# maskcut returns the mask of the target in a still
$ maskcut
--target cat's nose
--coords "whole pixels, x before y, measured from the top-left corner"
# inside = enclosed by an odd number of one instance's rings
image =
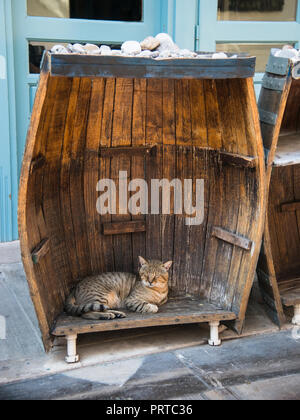
[[[149,278],[150,282],[152,283],[154,281],[155,277],[155,275],[151,275]]]

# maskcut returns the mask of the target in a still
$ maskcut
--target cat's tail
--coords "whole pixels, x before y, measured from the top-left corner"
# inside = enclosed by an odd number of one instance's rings
[[[103,304],[98,303],[96,302],[85,304],[80,305],[76,304],[75,291],[74,289],[70,294],[66,301],[65,307],[65,311],[68,315],[75,316],[81,316],[90,312],[104,312],[109,308]]]

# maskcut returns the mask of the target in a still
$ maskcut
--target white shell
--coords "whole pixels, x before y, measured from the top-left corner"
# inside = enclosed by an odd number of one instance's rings
[[[100,53],[100,49],[97,45],[93,44],[87,44],[83,47],[86,53],[86,54],[97,55]]]
[[[160,46],[160,41],[157,39],[151,36],[149,37],[148,37],[143,41],[140,43],[142,50],[148,50],[152,51],[156,49]]]
[[[111,56],[113,54],[111,49],[110,47],[106,45],[102,45],[100,48],[100,54],[102,55]],[[121,51],[118,52],[121,53]]]
[[[113,49],[111,52],[113,56],[121,56],[122,54],[121,50],[119,50]]]
[[[160,52],[159,57],[160,58],[168,58],[172,56],[172,55],[171,51],[167,50]]]
[[[295,48],[291,45],[286,45],[281,49],[284,50],[292,50]]]
[[[217,53],[213,54],[212,58],[215,59],[226,59],[228,58],[227,54],[223,53]]]
[[[130,55],[137,55],[141,53],[142,49],[140,43],[136,41],[126,41],[122,46],[122,48],[121,49],[123,54]]]
[[[138,56],[138,57],[151,58],[152,58],[153,53],[151,53],[153,52],[149,50],[145,50],[141,52]]]
[[[51,49],[51,53],[56,54],[68,54],[69,52],[67,48],[61,45],[56,45]]]
[[[80,44],[75,44],[71,46],[72,53],[73,52],[77,54],[85,54],[86,52],[82,45]]]
[[[292,59],[297,57],[298,55],[298,51],[295,49],[285,49],[280,51],[275,54],[276,57],[280,57]]]
[[[164,33],[161,33],[157,35],[155,39],[159,41],[160,42],[160,46],[157,49],[160,53],[164,51],[168,51],[172,53],[172,52],[176,52],[180,49],[179,48],[174,42],[172,38],[168,34]]]
[[[190,58],[194,57],[194,53],[191,51],[187,49],[183,49],[183,50],[178,51],[179,56],[187,58]],[[196,55],[197,57],[197,54]]]

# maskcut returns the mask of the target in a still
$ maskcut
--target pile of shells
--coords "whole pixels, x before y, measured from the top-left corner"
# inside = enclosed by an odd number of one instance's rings
[[[300,61],[300,50],[295,49],[293,46],[289,45],[285,45],[282,49],[275,49],[275,48],[271,50],[272,55],[276,57],[279,57],[291,59],[292,61],[296,62]]]
[[[229,56],[226,54],[221,52],[212,54],[199,54],[186,49],[180,49],[169,35],[165,33],[161,33],[154,37],[150,36],[141,42],[135,41],[128,41],[124,42],[120,50],[111,49],[110,47],[106,45],[99,46],[92,44],[83,45],[79,44],[70,44],[67,46],[57,45],[52,48],[51,53],[56,54],[69,54],[92,55],[113,56],[150,58],[158,60],[163,59],[180,59],[184,58],[195,59],[205,59],[209,58],[218,59],[237,58],[237,55]]]

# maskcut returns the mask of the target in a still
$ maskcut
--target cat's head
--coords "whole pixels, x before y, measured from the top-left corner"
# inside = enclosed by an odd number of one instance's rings
[[[172,261],[165,263],[159,261],[153,260],[148,261],[141,257],[139,257],[139,262],[141,267],[139,272],[141,280],[144,286],[152,288],[157,287],[163,283],[167,283],[169,278],[169,274],[168,273],[172,265]]]

